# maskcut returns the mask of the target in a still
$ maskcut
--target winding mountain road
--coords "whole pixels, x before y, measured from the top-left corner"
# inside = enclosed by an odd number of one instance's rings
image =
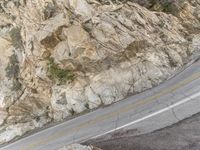
[[[101,108],[89,113],[41,131],[32,135],[19,140],[15,142],[0,148],[0,150],[55,150],[65,145],[70,144],[76,142],[82,142],[87,140],[93,138],[109,133],[113,132],[120,129],[135,129],[135,135],[137,135],[149,132],[168,126],[199,112],[200,112],[200,61],[197,61],[192,65],[179,74],[173,78],[156,87],[139,94],[135,95],[104,108]]]

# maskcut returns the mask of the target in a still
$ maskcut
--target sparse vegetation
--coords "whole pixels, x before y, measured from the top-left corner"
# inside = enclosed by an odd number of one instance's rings
[[[44,16],[45,20],[51,18],[54,14],[56,9],[55,6],[51,5],[53,4],[48,3],[48,4],[45,8],[43,14],[44,12]]]
[[[164,32],[160,32],[160,38],[164,40],[164,38],[166,38],[167,37]]]
[[[133,42],[128,45],[126,49],[125,53],[127,57],[135,57],[137,53],[146,48],[150,46],[148,42],[145,40],[137,40]]]
[[[85,108],[90,109],[89,104],[90,103],[85,103],[84,107],[85,105]]]
[[[13,85],[11,89],[11,90],[16,91],[20,90],[22,86],[22,84],[18,81],[20,80],[16,79],[14,80],[13,81]]]
[[[3,2],[4,7],[7,7],[7,4],[11,1],[12,1],[15,6],[18,7],[20,6],[20,0],[6,0]]]
[[[10,31],[10,35],[12,42],[13,46],[17,49],[23,49],[23,44],[21,35],[20,31],[22,30],[19,28],[14,28]]]
[[[19,72],[19,62],[17,58],[17,56],[18,55],[14,54],[10,56],[8,66],[6,68],[6,76],[11,79],[12,78],[16,78],[18,76]]]
[[[73,108],[72,107],[69,111],[71,115],[75,115],[76,112],[75,112]]]
[[[163,12],[172,14],[176,16],[178,13],[182,8],[184,4],[185,0],[150,0],[151,6],[148,8],[154,11],[161,11]]]
[[[41,41],[41,44],[45,46],[47,48],[52,49],[61,41],[58,39],[56,34],[52,33],[52,35],[48,36]]]
[[[16,91],[20,90],[22,85],[21,84],[18,79],[20,69],[19,66],[19,62],[17,58],[17,56],[18,55],[14,54],[10,56],[8,65],[5,70],[6,71],[6,75],[9,79],[13,79],[13,87],[12,85],[11,90]]]
[[[59,65],[55,63],[53,58],[48,58],[48,72],[49,78],[51,78],[53,80],[57,80],[61,83],[66,83],[66,81],[73,81],[75,78],[75,73],[74,75],[73,71],[67,69],[63,69],[58,66]]]

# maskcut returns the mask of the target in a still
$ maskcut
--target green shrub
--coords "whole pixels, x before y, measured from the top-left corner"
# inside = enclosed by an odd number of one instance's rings
[[[13,81],[13,85],[11,89],[11,90],[16,91],[20,90],[22,86],[23,85],[19,82],[20,81],[16,79],[14,80]]]
[[[48,58],[48,74],[50,78],[50,79],[54,80],[58,80],[61,83],[65,83],[67,81],[73,81],[75,78],[75,73],[74,75],[73,71],[67,69],[63,69],[58,66],[59,65],[55,63],[53,58]]]
[[[76,112],[75,112],[73,108],[72,107],[69,111],[71,115],[75,115]]]
[[[170,13],[174,15],[176,15],[178,12],[178,8],[175,2],[174,3],[172,2],[165,2],[165,4],[164,2],[162,6],[163,8],[163,12]]]
[[[23,85],[19,82],[18,78],[20,70],[19,66],[19,62],[16,54],[14,54],[9,57],[9,62],[5,70],[6,71],[6,75],[8,78],[13,80],[13,84],[11,88],[11,90],[16,91],[20,90],[22,86]]]
[[[90,109],[89,104],[90,103],[85,103],[84,107],[85,105],[85,108]]]
[[[160,11],[171,14],[177,16],[179,12],[182,8],[184,4],[185,0],[151,0],[151,4],[152,4],[150,8],[152,10],[156,11]]]
[[[53,4],[47,3],[49,4],[45,7],[44,12],[43,10],[45,20],[51,18],[54,14],[56,9],[55,6],[51,5]]]
[[[11,79],[12,78],[16,78],[18,76],[19,72],[19,62],[17,58],[17,56],[18,55],[14,54],[9,57],[9,61],[8,65],[5,70],[6,70],[6,76]]]
[[[10,34],[9,32],[12,42],[13,46],[17,49],[23,49],[23,44],[21,35],[20,31],[22,30],[19,28],[13,28],[10,32]]]

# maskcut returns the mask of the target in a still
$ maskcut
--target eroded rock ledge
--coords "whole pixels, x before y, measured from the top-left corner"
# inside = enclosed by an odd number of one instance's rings
[[[163,1],[155,0],[138,1],[90,0],[5,0],[0,2],[0,86],[0,143],[6,142],[29,131],[42,126],[53,121],[59,121],[69,116],[104,105],[123,99],[128,96],[153,87],[157,85],[177,72],[182,66],[188,62],[188,58],[196,52],[200,51],[200,0],[183,0],[179,1],[165,0]]]

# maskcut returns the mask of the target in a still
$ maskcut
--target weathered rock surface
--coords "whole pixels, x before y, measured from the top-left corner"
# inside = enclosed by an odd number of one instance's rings
[[[157,85],[174,74],[189,61],[189,57],[200,50],[200,0],[185,0],[177,1],[167,0],[162,2],[158,0],[154,1],[148,0],[142,2],[136,0],[130,1],[77,0],[13,0],[5,0],[0,2],[0,86],[0,143],[6,142],[12,139],[38,127],[41,127],[53,121],[59,121],[74,114],[103,105],[118,101],[126,97]]]

